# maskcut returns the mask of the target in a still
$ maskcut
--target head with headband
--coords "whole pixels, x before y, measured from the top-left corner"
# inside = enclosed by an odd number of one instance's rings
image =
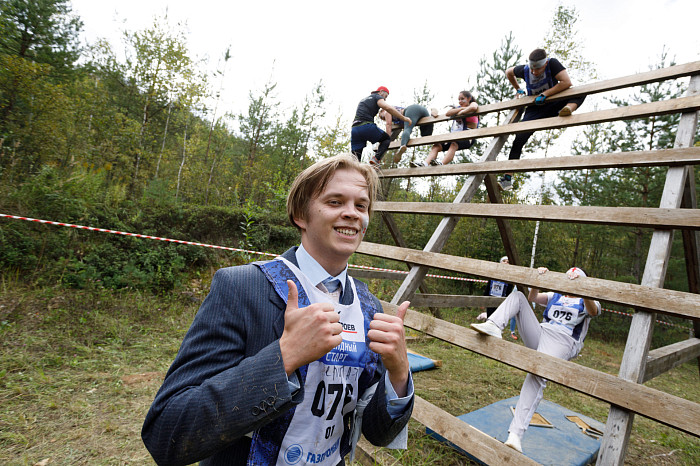
[[[530,71],[536,76],[538,76],[543,72],[545,67],[547,63],[547,54],[545,50],[541,48],[533,50],[529,56],[529,61],[528,63]]]
[[[376,198],[379,180],[376,171],[368,164],[362,164],[351,154],[341,154],[336,156],[323,159],[315,163],[300,173],[294,181],[287,198],[287,211],[289,220],[297,229],[301,229],[293,218],[307,219],[310,201],[323,193],[330,181],[338,170],[354,170],[361,174],[367,184],[367,191],[369,199],[369,207],[366,215],[361,216],[362,229],[361,233],[364,237],[370,218],[374,202]]]

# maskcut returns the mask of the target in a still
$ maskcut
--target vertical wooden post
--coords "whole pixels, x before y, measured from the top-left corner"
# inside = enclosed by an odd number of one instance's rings
[[[509,263],[512,265],[521,265],[518,253],[515,246],[515,242],[513,238],[512,229],[509,222],[503,219],[496,219],[496,221],[503,244],[505,252],[509,259]],[[502,198],[498,188],[496,179],[494,175],[488,175],[484,180],[490,202],[493,203],[502,204]],[[528,295],[527,287],[519,284],[516,286],[523,294]]]
[[[688,281],[689,292],[694,293],[700,293],[700,231],[683,230],[682,234],[684,244],[685,258]],[[682,200],[681,207],[694,209],[698,209],[696,193],[694,167],[689,167],[688,174]],[[700,337],[700,320],[693,320],[693,333],[695,337]],[[698,368],[700,372],[700,358],[698,358]]]
[[[428,269],[424,266],[414,266],[399,288],[392,300],[391,304],[397,304],[410,299],[423,281]],[[424,248],[425,252],[440,252],[443,248],[454,229],[458,220],[458,217],[444,217]],[[470,202],[484,178],[483,174],[468,176],[453,203]],[[509,135],[501,135],[492,139],[481,162],[494,161],[505,143]],[[519,116],[519,110],[515,109],[509,113],[506,123],[516,122]]]
[[[639,383],[643,381],[646,360],[653,331],[655,313],[642,309],[636,309],[631,324],[618,377]],[[611,406],[606,425],[605,432],[596,464],[603,465],[623,465],[633,421],[634,414],[616,406]],[[653,233],[641,285],[653,287],[663,287],[674,233],[670,230],[657,230]],[[689,168],[685,167],[669,167],[659,208],[680,208]],[[697,126],[697,112],[683,114],[679,123],[674,147],[689,147],[693,142]],[[700,93],[700,75],[696,75],[691,78],[687,96],[692,96]]]
[[[382,219],[387,227],[394,241],[397,246],[405,248],[406,244],[399,229],[394,220],[393,216],[387,212],[381,212]],[[382,200],[387,200],[393,180],[394,179],[382,179]],[[429,307],[431,314],[437,318],[441,318],[441,312],[439,308],[433,307]],[[429,294],[429,289],[425,283],[421,281],[419,288],[422,293]],[[405,264],[410,272],[412,265],[408,263]]]

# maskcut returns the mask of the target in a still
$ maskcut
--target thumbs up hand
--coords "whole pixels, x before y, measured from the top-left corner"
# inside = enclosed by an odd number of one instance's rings
[[[389,378],[398,396],[402,397],[406,396],[409,371],[409,365],[406,346],[403,320],[409,305],[409,301],[405,301],[398,307],[396,316],[380,313],[376,313],[370,325],[368,336],[370,340],[369,348],[381,355],[384,364],[389,374]]]
[[[287,280],[289,290],[287,304],[284,317],[285,321],[283,333],[279,341],[280,348],[286,373],[290,375],[298,368],[320,358],[342,342],[342,327],[339,321],[339,316],[331,303],[316,303],[299,309],[297,287],[293,281]]]

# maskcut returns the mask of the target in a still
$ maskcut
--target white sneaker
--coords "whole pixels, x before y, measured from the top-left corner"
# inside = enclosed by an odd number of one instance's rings
[[[504,444],[509,447],[521,453],[522,453],[521,441],[520,437],[516,434],[512,432],[509,432],[508,438]]]
[[[480,321],[485,321],[487,318],[488,317],[486,312],[483,312],[477,316],[477,320]]]
[[[471,324],[471,328],[472,328],[478,332],[487,335],[493,336],[498,338],[502,338],[502,330],[494,323],[490,319],[485,322],[480,324]]]

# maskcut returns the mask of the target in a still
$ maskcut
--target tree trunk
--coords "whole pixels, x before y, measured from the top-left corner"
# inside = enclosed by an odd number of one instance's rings
[[[159,168],[164,150],[168,129],[170,117],[171,116],[172,100],[168,105],[168,112],[165,125],[161,148],[158,159],[155,174],[154,179],[158,179]]]
[[[183,138],[183,147],[182,158],[180,166],[178,172],[177,182],[176,195],[176,201],[179,197],[179,192],[181,181],[181,176],[182,170],[184,166],[186,157],[186,142],[188,125],[189,119],[187,119]]]

